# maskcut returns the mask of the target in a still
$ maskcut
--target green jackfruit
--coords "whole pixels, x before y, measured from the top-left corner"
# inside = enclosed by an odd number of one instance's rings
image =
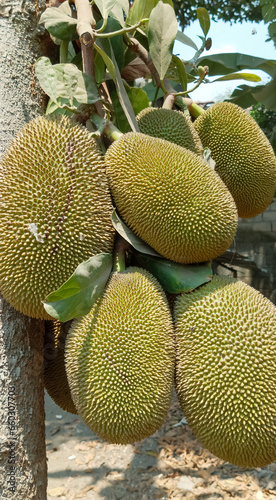
[[[141,133],[154,137],[161,138],[169,141],[190,150],[199,155],[203,155],[203,148],[198,134],[194,128],[192,122],[185,114],[179,111],[161,108],[145,108],[136,117],[139,127]]]
[[[63,323],[56,321],[46,321],[45,324],[44,351],[44,385],[50,397],[54,400],[57,405],[65,411],[75,414],[78,414],[72,399],[68,383],[65,368],[65,361],[64,357],[65,343],[66,338],[71,322]]]
[[[215,276],[212,281],[191,293],[183,295],[177,299],[175,311],[177,354],[176,382],[178,395],[184,415],[192,429],[203,445],[220,458],[242,467],[263,467],[276,459],[276,308],[268,299],[248,285],[233,278]]]
[[[231,244],[237,228],[237,211],[232,196],[217,174],[196,154],[173,143],[139,133],[128,133],[112,144],[107,151],[105,158],[107,174],[111,191],[117,208],[125,222],[135,233],[164,257],[180,263],[195,263],[210,260],[223,253]]]
[[[243,218],[255,217],[266,209],[272,201],[276,187],[276,160],[272,146],[256,122],[248,113],[234,103],[222,102],[213,105],[195,120],[194,126],[200,136],[203,146],[211,149],[211,155],[216,164],[215,170],[219,174],[231,193],[237,206],[239,216]]]
[[[65,115],[60,121],[50,120],[44,117],[37,118],[24,127],[11,144],[1,161],[0,168],[0,256],[1,260],[0,277],[0,290],[6,300],[16,309],[27,315],[43,319],[51,319],[45,311],[42,302],[48,294],[61,286],[75,270],[81,262],[98,253],[105,252],[112,252],[114,233],[110,218],[112,210],[112,205],[105,172],[104,162],[96,143],[85,128],[73,124]]]
[[[146,271],[133,267],[122,273],[113,273],[105,292],[88,315],[73,322],[66,343],[66,369],[72,397],[79,414],[91,430],[109,442],[123,444],[131,443],[144,438],[155,432],[163,422],[169,408],[173,386],[175,355],[171,314],[164,294],[157,280]]]

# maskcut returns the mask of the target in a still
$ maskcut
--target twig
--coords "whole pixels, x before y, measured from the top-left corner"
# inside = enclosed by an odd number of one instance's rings
[[[75,5],[77,13],[77,31],[80,38],[81,48],[82,53],[83,69],[84,73],[94,77],[94,55],[93,48],[94,42],[93,29],[96,25],[96,23],[92,13],[92,9],[89,0],[75,0]]]
[[[88,0],[75,0],[75,5],[77,13],[77,31],[80,38],[83,66],[83,72],[89,75],[94,79],[95,77],[94,52],[94,29],[96,26],[96,22],[93,16],[92,8]],[[97,112],[101,117],[105,116],[105,110],[104,105],[99,95],[99,100],[94,105]],[[103,91],[99,90],[102,94],[103,96]]]
[[[103,31],[102,27],[98,30],[94,32],[95,37],[105,38],[109,38],[114,37],[119,35],[123,35],[129,32],[134,31],[142,24],[148,21],[148,19],[146,18],[139,21],[135,24],[131,26],[123,28],[119,30],[112,32],[105,33],[101,32]]]

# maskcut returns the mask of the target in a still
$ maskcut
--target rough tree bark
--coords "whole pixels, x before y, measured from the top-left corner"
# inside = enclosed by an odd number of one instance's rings
[[[43,344],[44,322],[27,317],[17,312],[1,298],[0,303],[0,499],[12,498],[17,500],[46,499],[47,474],[45,444],[43,373]],[[40,55],[45,55],[49,46],[49,39],[38,25],[38,21],[41,11],[45,9],[45,0],[1,0],[0,7],[0,157],[16,132],[27,122],[39,113],[42,104],[40,92],[36,87],[33,76],[33,64]]]

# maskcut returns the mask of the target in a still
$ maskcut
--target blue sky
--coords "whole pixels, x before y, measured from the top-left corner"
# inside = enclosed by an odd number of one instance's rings
[[[263,22],[259,23],[252,23],[232,24],[221,21],[217,22],[211,21],[211,26],[208,34],[212,39],[212,47],[207,53],[206,51],[201,55],[207,55],[225,52],[238,52],[268,59],[276,59],[276,49],[273,42],[264,42],[267,38],[267,26]],[[250,84],[243,80],[237,80],[234,82],[219,82],[211,84],[203,84],[197,90],[190,94],[193,100],[200,100],[204,101],[213,100],[221,100],[225,95],[230,93],[234,88],[240,84]],[[192,39],[199,48],[201,41],[197,35],[203,35],[198,20],[190,26],[185,29],[184,33]],[[179,55],[184,60],[190,59],[196,53],[193,49],[178,42],[175,42],[174,49],[174,53]],[[260,71],[256,73],[264,80],[259,83],[266,83],[268,80],[266,73]]]

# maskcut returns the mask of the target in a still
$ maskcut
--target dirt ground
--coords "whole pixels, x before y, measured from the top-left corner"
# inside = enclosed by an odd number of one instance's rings
[[[169,500],[173,499],[202,500],[232,499],[259,500],[265,499],[276,500],[276,462],[262,469],[247,469],[234,466],[217,458],[201,446],[185,422],[175,395],[168,416],[162,427],[153,435],[147,439],[132,445],[112,445],[105,442],[90,431],[79,417],[62,411],[46,393],[46,436],[48,467],[48,500],[73,500],[83,498],[89,500],[156,500]]]

